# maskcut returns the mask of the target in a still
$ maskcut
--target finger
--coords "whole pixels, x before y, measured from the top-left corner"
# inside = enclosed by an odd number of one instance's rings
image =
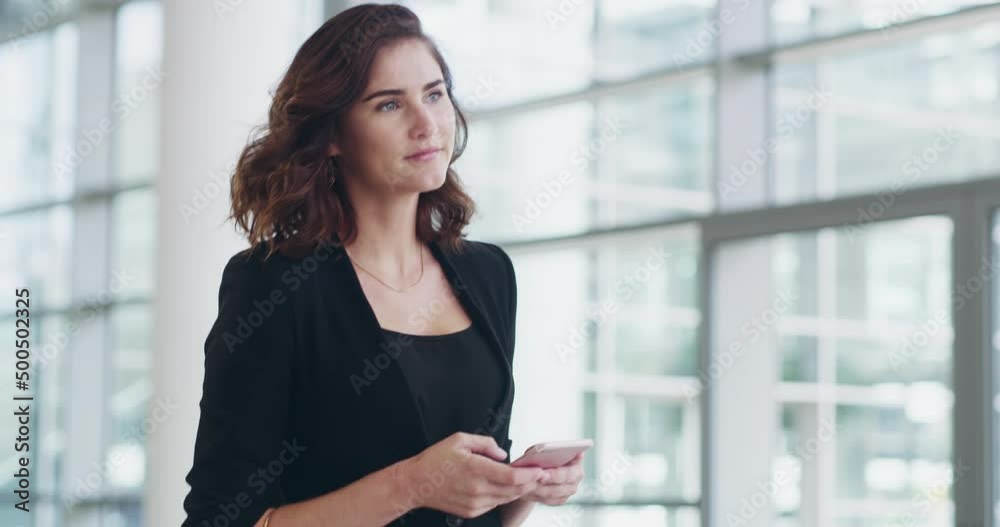
[[[484,480],[477,483],[467,498],[472,499],[481,499],[485,498],[497,503],[508,503],[534,491],[538,484],[530,484],[518,486],[510,486],[500,485]]]
[[[545,484],[549,486],[562,484],[572,482],[576,476],[577,471],[575,467],[561,467],[563,468],[548,469],[546,472],[549,476]]]
[[[578,464],[561,467],[553,470],[559,474],[550,474],[550,483],[555,482],[561,482],[565,483],[570,482],[577,482],[583,479],[586,474],[582,465]],[[555,481],[552,480],[553,476],[555,476]]]
[[[490,460],[482,457],[469,459],[468,467],[471,472],[475,474],[483,477],[491,482],[503,485],[522,485],[530,482],[537,481],[544,472],[544,469],[532,467],[512,467],[506,464]]]
[[[540,485],[534,481],[526,484],[509,486],[510,485],[501,485],[490,483],[489,493],[495,498],[503,500],[505,503],[534,492]]]
[[[501,462],[507,458],[507,452],[500,448],[493,437],[476,434],[466,434],[461,434],[460,444],[470,452],[484,455]]]

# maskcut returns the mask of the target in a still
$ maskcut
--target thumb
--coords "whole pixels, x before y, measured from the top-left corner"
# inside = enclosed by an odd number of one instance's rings
[[[470,452],[482,454],[499,461],[506,460],[507,452],[500,448],[493,437],[474,434],[471,437],[469,447]]]

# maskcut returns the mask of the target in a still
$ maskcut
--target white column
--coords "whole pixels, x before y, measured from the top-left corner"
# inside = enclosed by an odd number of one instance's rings
[[[775,517],[772,499],[759,490],[773,483],[771,467],[780,423],[772,391],[779,376],[774,327],[748,336],[745,324],[756,324],[773,306],[776,292],[772,277],[771,244],[769,238],[718,243],[712,225],[703,230],[705,259],[702,264],[706,326],[702,331],[701,371],[706,385],[702,393],[704,422],[702,526],[707,527],[724,526],[737,522],[749,526],[773,526]],[[770,125],[770,95],[767,69],[725,60],[742,52],[765,48],[768,43],[769,3],[738,0],[719,0],[715,21],[722,27],[717,47],[722,61],[717,69],[716,162],[716,196],[719,210],[726,211],[764,206],[770,193],[773,148],[768,139],[773,136]]]
[[[246,245],[224,221],[229,209],[228,168],[237,158],[252,126],[264,122],[274,89],[292,58],[302,36],[294,34],[296,6],[285,2],[226,0],[172,0],[163,3],[164,27],[161,152],[162,165],[158,181],[158,279],[155,306],[153,377],[155,389],[151,404],[170,403],[176,407],[147,439],[148,467],[144,514],[146,526],[178,526],[184,518],[182,503],[189,489],[184,479],[191,466],[203,376],[203,345],[217,311],[217,297],[221,271],[228,258]],[[181,204],[193,208],[197,212],[186,219],[181,212]]]

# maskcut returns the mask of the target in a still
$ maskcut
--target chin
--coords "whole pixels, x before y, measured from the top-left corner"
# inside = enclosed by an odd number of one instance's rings
[[[418,178],[417,181],[420,181],[422,187],[419,192],[428,192],[436,190],[442,187],[446,180],[446,171],[441,171],[425,177]]]
[[[417,172],[412,173],[409,177],[406,177],[402,185],[400,185],[399,190],[421,193],[436,190],[445,184],[447,173],[447,166],[441,167],[428,168]]]

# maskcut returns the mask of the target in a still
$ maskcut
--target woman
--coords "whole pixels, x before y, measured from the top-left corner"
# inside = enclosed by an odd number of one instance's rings
[[[583,476],[582,455],[559,469],[510,467],[508,431],[514,391],[512,374],[517,285],[511,260],[498,246],[462,238],[475,207],[451,166],[465,148],[466,121],[454,101],[450,71],[413,12],[397,5],[362,5],[331,18],[302,45],[276,91],[266,127],[243,151],[232,180],[232,215],[252,246],[232,257],[222,273],[218,316],[207,338],[203,395],[193,465],[186,479],[192,488],[184,502],[188,526],[429,525],[508,526],[521,524],[536,502],[559,505],[575,493]]]

